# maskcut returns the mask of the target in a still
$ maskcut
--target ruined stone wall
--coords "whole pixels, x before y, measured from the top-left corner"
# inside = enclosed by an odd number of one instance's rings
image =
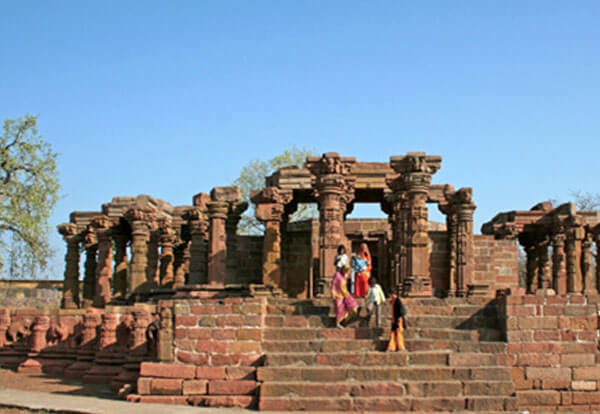
[[[237,277],[236,283],[242,284],[257,283],[261,283],[263,242],[263,236],[237,236],[237,254],[238,258]]]
[[[139,362],[156,358],[156,332],[151,329],[152,322],[157,320],[156,305],[136,304],[135,306],[119,307],[108,306],[104,309],[50,310],[26,309],[0,309],[0,366],[30,373],[49,373],[69,377],[81,378],[85,381],[111,384],[116,391],[128,384],[134,384],[138,374]]]
[[[23,307],[42,309],[54,309],[59,308],[62,296],[63,281],[2,280],[0,281],[0,308],[25,308]]]
[[[449,275],[448,240],[448,234],[444,231],[430,231],[429,234],[431,240],[430,249],[430,272],[432,280],[433,296],[442,296],[447,292],[449,283],[448,279]]]
[[[318,232],[318,222],[315,220],[306,221],[289,224],[287,232],[284,236],[282,249],[283,249],[282,261],[283,273],[285,278],[284,283],[287,292],[291,297],[306,298],[309,296],[310,288],[309,284],[311,271],[315,269],[314,264],[313,252],[318,253],[318,246],[312,246],[313,236],[313,232]]]
[[[535,411],[552,411],[559,406],[561,410],[600,412],[600,356],[597,337],[599,297],[572,294],[559,296],[538,296],[534,295],[510,296],[499,300],[504,316],[507,341],[507,353],[512,367],[512,376],[517,396],[519,409]]]
[[[264,321],[266,310],[266,298],[226,298],[183,301],[176,301],[174,308],[174,361],[164,363],[142,362],[136,396],[130,397],[130,401],[173,403],[207,406],[222,406],[255,407],[257,402],[256,366],[261,365],[263,352],[262,345]]]
[[[475,263],[473,284],[480,285],[488,285],[488,295],[491,296],[495,295],[496,290],[510,288],[514,290],[518,285],[518,252],[515,240],[495,240],[493,236],[479,235],[474,235],[474,261]]]

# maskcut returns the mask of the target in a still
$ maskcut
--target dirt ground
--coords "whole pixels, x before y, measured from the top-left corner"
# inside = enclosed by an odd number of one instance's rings
[[[37,391],[72,395],[93,396],[103,398],[116,399],[116,395],[107,385],[89,384],[83,384],[80,380],[60,378],[42,374],[38,375],[18,373],[10,370],[0,368],[0,388],[17,389],[27,391]],[[5,409],[0,408],[0,414],[6,414]]]
[[[0,368],[0,388],[15,389],[27,391],[33,391],[46,392],[58,394],[71,395],[91,396],[112,399],[116,399],[115,393],[108,387],[104,385],[90,384],[83,384],[80,380],[59,378],[43,374],[38,375],[18,373],[10,370]],[[0,407],[0,414],[48,414],[50,411],[42,410],[33,410],[17,408]],[[60,413],[60,411],[51,411],[53,413]]]

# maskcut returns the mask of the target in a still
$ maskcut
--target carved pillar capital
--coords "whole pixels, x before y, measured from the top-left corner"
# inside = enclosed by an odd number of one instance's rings
[[[228,202],[222,201],[208,201],[207,204],[207,212],[210,220],[226,220],[229,208]]]
[[[263,222],[274,221],[280,222],[282,220],[284,213],[284,206],[280,204],[265,204],[258,204],[255,209],[255,214],[257,219]]]
[[[76,224],[72,223],[63,223],[57,226],[57,228],[58,232],[62,235],[64,240],[68,242],[74,238],[79,237]]]

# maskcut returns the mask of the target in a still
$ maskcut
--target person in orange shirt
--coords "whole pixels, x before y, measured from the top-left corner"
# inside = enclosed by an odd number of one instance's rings
[[[396,293],[391,295],[392,307],[391,305],[392,318],[392,322],[390,338],[387,349],[388,352],[397,351],[405,351],[404,334],[405,325],[406,309],[400,298],[400,293],[398,290]]]

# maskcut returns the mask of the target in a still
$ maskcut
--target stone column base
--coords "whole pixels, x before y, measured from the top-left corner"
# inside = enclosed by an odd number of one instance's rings
[[[402,290],[402,296],[407,297],[432,297],[432,290],[431,281],[429,277],[410,276],[404,279]]]

